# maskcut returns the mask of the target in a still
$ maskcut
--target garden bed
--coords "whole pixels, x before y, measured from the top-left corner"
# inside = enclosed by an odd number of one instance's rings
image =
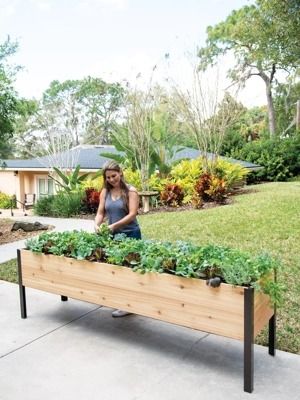
[[[241,253],[230,253],[230,250],[215,247],[197,248],[182,244],[177,248],[170,244],[152,243],[148,241],[122,240],[113,240],[81,232],[45,234],[38,239],[30,240],[29,249],[18,251],[18,259],[21,313],[23,319],[27,316],[25,288],[29,287],[60,295],[66,301],[68,297],[110,307],[122,309],[132,313],[239,340],[244,341],[244,390],[250,393],[253,389],[253,345],[255,336],[269,323],[269,353],[275,355],[275,310],[267,294],[257,290],[250,284],[243,286],[224,283],[225,271],[219,280],[219,285],[214,288],[210,279],[199,279],[206,269],[191,271],[188,252],[192,251],[191,260],[198,256],[197,265],[201,264],[200,255],[205,258],[202,262],[211,264],[210,258],[218,265],[218,252],[229,259],[238,256],[242,264],[243,260]],[[170,254],[179,250],[184,253],[181,257],[178,252],[176,258],[170,259]],[[222,268],[214,266],[209,272],[216,271],[221,274]],[[108,260],[128,263],[127,266],[114,264]],[[262,277],[265,281],[272,281],[272,276]],[[132,246],[141,250],[140,257]],[[142,263],[148,256],[145,269]],[[177,259],[178,270],[173,269]],[[252,266],[258,266],[256,258]],[[229,277],[232,269],[228,266]],[[180,275],[191,274],[188,278]],[[266,261],[265,266],[271,266]],[[103,257],[106,261],[100,262]]]

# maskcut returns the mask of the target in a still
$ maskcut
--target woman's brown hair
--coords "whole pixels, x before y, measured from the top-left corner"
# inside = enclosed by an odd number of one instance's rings
[[[122,169],[118,163],[114,161],[109,161],[104,165],[103,170],[103,182],[104,186],[107,191],[107,192],[111,192],[112,186],[106,179],[106,172],[109,171],[115,171],[121,174],[120,184],[121,192],[121,197],[124,203],[126,212],[130,211],[129,210],[129,189],[125,181],[124,176]]]

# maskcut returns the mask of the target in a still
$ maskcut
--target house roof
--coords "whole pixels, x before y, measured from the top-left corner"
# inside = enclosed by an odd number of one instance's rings
[[[65,169],[72,169],[76,167],[79,163],[82,171],[93,171],[101,169],[105,163],[110,159],[100,155],[104,153],[123,154],[113,146],[105,145],[80,145],[68,151],[59,153],[55,156],[47,156],[30,159],[3,160],[6,170],[24,170],[29,171],[44,170],[48,170],[55,166]],[[191,148],[180,148],[178,152],[173,156],[172,161],[183,159],[197,159],[202,153],[198,150]],[[246,168],[253,170],[263,168],[258,165],[248,162],[220,156],[220,158],[229,161],[229,162],[239,164]],[[213,153],[208,153],[209,158],[213,158]]]
[[[52,155],[30,159],[2,160],[6,165],[6,169],[27,170],[37,170],[50,169],[54,166],[64,169],[71,169],[76,167],[76,165],[80,164],[82,170],[86,170],[91,171],[100,169],[109,159],[100,155],[102,152],[120,154],[120,152],[116,150],[114,146],[102,145],[104,146],[96,145],[81,145],[70,149],[72,150],[61,152],[56,155]]]
[[[191,148],[182,148],[184,149],[180,150],[174,155],[173,160],[188,159],[195,159],[201,156],[202,152],[198,150]],[[219,159],[222,159],[229,162],[234,164],[238,164],[245,168],[253,170],[264,168],[259,165],[249,162],[235,159],[227,157],[222,156],[218,156]],[[212,159],[214,158],[214,154],[212,153],[207,153],[208,157],[208,159]]]

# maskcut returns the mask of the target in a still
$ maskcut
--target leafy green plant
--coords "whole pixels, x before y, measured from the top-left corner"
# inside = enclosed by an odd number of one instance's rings
[[[33,209],[35,215],[46,216],[52,216],[52,204],[54,200],[55,195],[51,195],[51,196],[40,197],[34,205]]]
[[[61,192],[55,195],[51,204],[51,215],[55,217],[69,217],[80,214],[83,194],[80,192],[73,192],[67,193]]]
[[[300,135],[295,135],[294,137],[288,138],[284,138],[262,139],[254,141],[248,143],[241,149],[234,154],[235,158],[243,159],[255,163],[264,167],[262,170],[256,171],[249,176],[249,180],[254,181],[287,181],[290,177],[298,175],[300,172]]]
[[[122,266],[131,267],[134,271],[142,273],[151,272],[172,274],[188,278],[206,279],[211,286],[224,282],[232,285],[253,286],[269,295],[273,302],[281,303],[283,288],[272,277],[277,274],[280,268],[279,262],[265,254],[254,257],[247,253],[239,250],[215,245],[197,246],[187,242],[178,242],[174,243],[145,240],[138,240],[126,238],[122,235],[114,240],[107,225],[103,224],[97,235],[81,231],[44,233],[37,237],[29,239],[26,243],[26,248],[35,252],[59,255],[76,258],[80,260],[85,259],[93,261],[101,261]]]

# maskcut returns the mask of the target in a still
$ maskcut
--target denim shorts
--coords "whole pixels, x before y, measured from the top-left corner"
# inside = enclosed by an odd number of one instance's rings
[[[141,231],[139,227],[137,228],[136,228],[130,231],[126,232],[123,233],[127,236],[127,237],[136,239],[140,239],[142,238],[141,235]]]

